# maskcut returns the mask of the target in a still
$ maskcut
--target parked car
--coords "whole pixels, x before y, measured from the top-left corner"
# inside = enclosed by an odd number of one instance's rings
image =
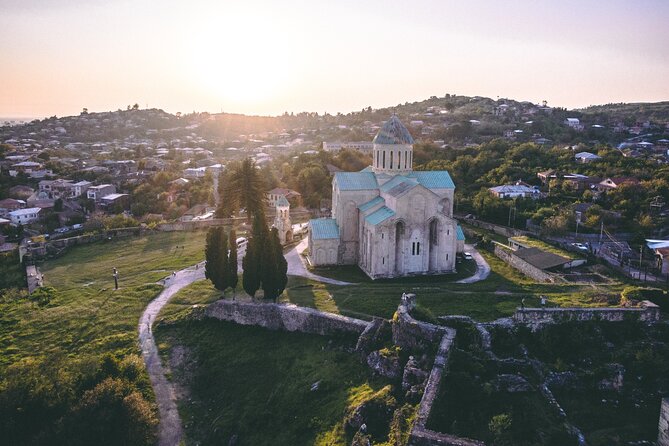
[[[588,251],[589,249],[587,245],[580,243],[572,243],[571,245],[578,249],[582,251]]]
[[[466,260],[473,260],[473,256],[468,252],[464,252],[463,254],[463,258]]]
[[[244,237],[239,237],[236,239],[236,243],[238,247],[240,247],[246,243],[247,241],[248,240]]]

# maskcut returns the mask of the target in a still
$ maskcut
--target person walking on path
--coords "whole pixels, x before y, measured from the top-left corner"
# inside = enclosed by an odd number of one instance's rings
[[[542,295],[541,298],[541,307],[544,308],[545,308],[546,302],[546,296]]]
[[[525,300],[524,296],[521,300],[521,308],[520,306],[521,311],[524,311],[525,309]]]

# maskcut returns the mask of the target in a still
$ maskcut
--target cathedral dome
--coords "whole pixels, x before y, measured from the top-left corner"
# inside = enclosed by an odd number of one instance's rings
[[[411,145],[414,144],[414,140],[409,132],[396,115],[393,115],[382,127],[373,140],[374,145],[375,144],[393,145],[398,144],[407,144]]]

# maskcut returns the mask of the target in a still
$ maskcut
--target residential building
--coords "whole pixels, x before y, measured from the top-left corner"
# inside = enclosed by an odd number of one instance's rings
[[[614,189],[624,184],[633,184],[631,185],[639,184],[639,180],[635,178],[631,177],[614,177],[612,178],[607,178],[599,183],[598,184],[598,188],[601,190],[605,190]]]
[[[108,184],[104,184],[102,185],[91,186],[86,190],[87,198],[92,200],[99,201],[105,196],[116,193],[116,189],[114,185]]]
[[[582,163],[588,163],[602,159],[601,158],[601,157],[595,154],[588,152],[579,152],[574,156],[576,161]]]
[[[9,198],[0,201],[0,216],[6,217],[9,213],[26,207],[26,202],[23,200],[17,200]]]
[[[17,225],[21,224],[22,225],[30,224],[39,220],[41,208],[37,207],[21,209],[15,211],[9,212],[8,216],[12,224]]]
[[[292,201],[294,205],[299,205],[301,200],[301,194],[298,192],[290,189],[284,188],[275,188],[266,193],[266,197],[268,206],[272,208],[276,207],[277,202],[282,198],[288,201]]]
[[[566,118],[564,122],[566,125],[573,129],[580,131],[584,129],[584,126],[579,122],[581,121],[577,118]]]
[[[488,188],[492,195],[502,199],[509,198],[530,198],[535,199],[540,198],[541,194],[539,190],[525,185],[511,184],[513,185],[504,185]]]

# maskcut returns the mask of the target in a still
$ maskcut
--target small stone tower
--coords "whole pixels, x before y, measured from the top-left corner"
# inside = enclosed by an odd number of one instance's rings
[[[284,196],[280,196],[275,205],[276,209],[276,215],[274,223],[274,227],[276,227],[278,231],[279,239],[282,245],[292,241],[293,237],[292,226],[289,212],[290,204]]]

